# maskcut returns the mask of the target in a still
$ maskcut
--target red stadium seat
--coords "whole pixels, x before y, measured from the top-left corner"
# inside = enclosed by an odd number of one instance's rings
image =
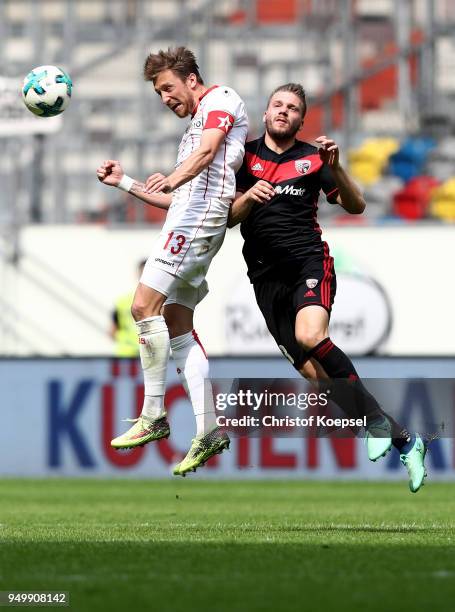
[[[419,176],[412,179],[406,184],[404,188],[395,194],[393,200],[393,210],[394,214],[405,219],[412,220],[420,219],[426,216],[428,209],[432,192],[439,184],[436,178],[429,176]]]
[[[297,5],[297,0],[257,0],[257,21],[262,24],[269,23],[273,24],[278,23],[291,23],[296,20],[298,8]]]

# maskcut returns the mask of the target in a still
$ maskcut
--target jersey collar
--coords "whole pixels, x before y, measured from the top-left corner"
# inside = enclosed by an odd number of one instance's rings
[[[199,99],[192,112],[191,115],[192,119],[194,117],[196,113],[198,108],[201,101],[205,96],[216,88],[220,86],[217,85],[214,85],[206,90],[199,98]]]
[[[302,144],[302,141],[296,139],[293,145],[285,151],[281,153],[276,153],[273,149],[269,148],[265,141],[265,132],[262,137],[263,145],[272,155],[278,158],[282,158],[288,154],[292,152]]]

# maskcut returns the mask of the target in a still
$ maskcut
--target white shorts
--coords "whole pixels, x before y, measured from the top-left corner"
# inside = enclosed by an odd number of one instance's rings
[[[208,286],[205,280],[197,287],[193,287],[181,279],[166,271],[155,267],[153,259],[149,258],[141,275],[140,282],[145,285],[154,289],[167,297],[164,305],[175,304],[180,304],[194,311],[196,305],[208,294]]]
[[[204,280],[211,262],[221,246],[225,236],[227,218],[229,210],[229,202],[214,199],[196,202],[189,202],[187,206],[181,206],[171,205],[166,221],[155,244],[149,259],[151,265],[156,268],[169,273],[173,276],[179,277],[189,285],[197,288]]]

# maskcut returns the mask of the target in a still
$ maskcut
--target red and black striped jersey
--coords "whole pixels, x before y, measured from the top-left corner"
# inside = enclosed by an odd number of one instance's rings
[[[256,140],[246,143],[244,160],[236,176],[237,191],[245,192],[259,180],[267,180],[275,189],[275,195],[267,204],[255,204],[247,218],[241,223],[241,232],[245,242],[243,249],[243,254],[248,267],[248,274],[252,280],[271,269],[293,262],[297,263],[309,256],[319,255],[323,258],[323,243],[321,239],[321,231],[317,221],[317,205],[321,188],[330,203],[335,203],[338,195],[338,190],[330,169],[327,165],[322,163],[316,147],[302,141],[297,140],[293,146],[280,155],[267,147],[264,136]]]

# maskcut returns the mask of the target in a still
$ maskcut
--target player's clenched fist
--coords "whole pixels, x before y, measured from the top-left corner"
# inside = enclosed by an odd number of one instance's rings
[[[250,188],[247,193],[249,199],[261,204],[268,202],[275,194],[275,191],[271,184],[264,180],[260,180]]]
[[[98,179],[103,183],[107,185],[117,187],[119,184],[124,174],[124,172],[120,164],[117,160],[105,160],[101,166],[96,171]]]

